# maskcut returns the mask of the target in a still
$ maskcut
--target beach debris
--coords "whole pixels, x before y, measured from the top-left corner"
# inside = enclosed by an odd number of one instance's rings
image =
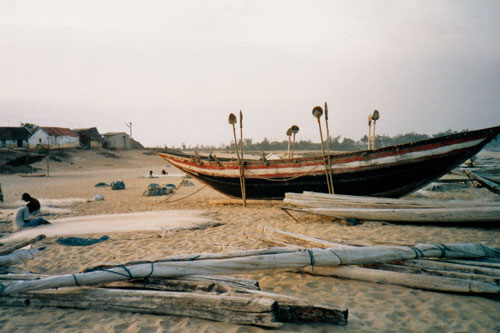
[[[100,182],[96,184],[95,187],[104,187],[111,186],[111,185],[104,182]]]
[[[451,263],[452,259],[429,260],[421,259],[410,259],[381,264],[367,264],[360,266],[355,265],[334,267],[316,266],[299,269],[299,272],[320,276],[327,276],[379,283],[399,285],[419,289],[447,292],[488,294],[500,294],[500,266],[493,262],[485,262],[468,260],[457,263]],[[286,246],[296,248],[359,248],[359,244],[347,244],[343,239],[340,243],[328,241],[264,226],[260,226],[261,235],[249,234],[250,237],[274,246]]]
[[[99,238],[91,238],[69,237],[61,237],[57,239],[57,243],[62,245],[73,246],[87,246],[102,242],[109,239],[109,236],[105,235]]]
[[[34,248],[30,249],[25,249],[17,250],[9,254],[3,255],[0,256],[0,266],[10,266],[22,263],[23,262],[33,259],[35,255],[39,253],[40,251],[44,249],[45,248]],[[1,288],[0,286],[0,290],[1,292]]]
[[[115,181],[111,183],[111,186],[110,184],[112,190],[124,190],[125,188],[125,183],[122,181]]]
[[[103,265],[82,273],[60,275],[56,277],[29,281],[19,281],[0,284],[0,295],[5,295],[45,289],[78,286],[85,286],[141,278],[171,278],[183,276],[220,274],[224,275],[239,274],[258,271],[280,269],[298,269],[310,266],[318,267],[323,266],[359,265],[368,264],[382,264],[400,260],[428,258],[500,258],[500,250],[481,244],[462,243],[464,244],[420,244],[410,247],[400,246],[333,247],[325,249],[312,248],[304,249],[276,248],[238,252],[208,254],[202,253],[173,257],[156,261],[143,261],[117,265]],[[471,290],[477,290],[478,288],[470,286]]]
[[[37,217],[27,222],[26,221],[23,227],[27,228],[30,227],[38,227],[36,226],[51,224],[50,222],[46,220],[42,217]]]
[[[42,234],[31,239],[17,243],[6,248],[2,248],[0,251],[0,255],[3,255],[11,253],[15,251],[28,245],[30,245],[36,242],[46,238],[46,236]]]
[[[497,203],[450,200],[443,201],[435,200],[393,199],[329,194],[310,192],[301,193],[286,193],[284,203],[290,204],[301,207],[298,211],[334,217],[338,219],[352,219],[376,221],[423,223],[445,223],[500,222],[500,207]]]
[[[148,184],[148,189],[142,194],[145,196],[160,196],[167,195],[171,193],[175,190],[175,185],[171,184],[166,184],[168,185],[161,186],[158,184],[153,183],[149,185]]]
[[[104,195],[100,194],[98,194],[94,196],[94,200],[97,201],[103,201],[104,199]]]
[[[179,315],[245,325],[254,325],[273,328],[280,327],[286,322],[296,322],[300,323],[315,322],[339,325],[347,325],[348,311],[336,309],[329,305],[313,304],[301,299],[279,294],[260,291],[258,281],[226,276],[193,276],[176,279],[141,278],[125,282],[116,282],[103,285],[98,288],[67,288],[52,290],[29,292],[21,294],[0,296],[0,305],[5,306],[59,307],[64,308],[119,310],[117,311],[147,313],[161,315]],[[29,281],[38,278],[50,278],[50,276],[35,276],[16,274],[16,279]],[[0,280],[13,281],[14,276],[0,275]]]

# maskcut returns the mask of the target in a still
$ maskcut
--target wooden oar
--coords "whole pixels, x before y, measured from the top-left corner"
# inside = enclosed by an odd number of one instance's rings
[[[236,116],[232,113],[230,113],[228,120],[229,124],[231,124],[233,128],[234,141],[236,154],[240,172],[240,189],[242,194],[242,198],[243,198],[244,192],[244,188],[243,179],[241,171],[241,161],[238,146],[238,142],[236,136],[236,132],[235,125],[237,121],[237,120]],[[245,206],[246,204],[245,199],[243,199],[243,202]]]
[[[371,113],[368,117],[369,132],[368,133],[368,140],[367,147],[369,151],[371,148],[371,128],[372,116]]]
[[[334,189],[332,175],[332,170],[331,163],[329,146],[330,138],[328,120],[328,107],[326,101],[325,104],[325,119],[327,134],[327,146],[328,166],[328,170],[327,170],[330,182],[331,190],[332,195],[334,193]]]
[[[322,132],[321,126],[320,119],[323,113],[323,109],[319,106],[315,106],[317,107],[314,107],[312,112],[313,116],[317,118],[320,134],[321,143],[323,160],[325,168],[325,172],[327,183],[328,192],[331,194],[333,193],[333,190],[331,186],[330,181],[328,169],[328,165],[326,160],[325,151]]]
[[[294,154],[295,140],[296,135],[299,131],[299,127],[296,125],[292,125],[292,127],[290,128],[292,135],[293,133],[293,137],[292,150],[291,157],[292,159]]]
[[[290,158],[290,154],[291,138],[291,128],[288,128],[286,132],[286,134],[288,137],[288,143],[287,158]]]
[[[373,123],[373,127],[372,144],[372,149],[375,149],[375,132],[376,122],[380,117],[379,111],[378,110],[374,110],[372,117]]]
[[[243,125],[243,115],[241,109],[240,111],[240,139],[241,159],[240,167],[241,185],[242,198],[243,202],[245,208],[246,206],[246,187],[245,180],[244,163],[243,142],[243,129],[242,131]]]

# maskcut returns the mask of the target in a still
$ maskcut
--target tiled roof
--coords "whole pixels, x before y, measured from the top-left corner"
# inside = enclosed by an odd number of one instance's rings
[[[31,134],[30,133],[26,128],[22,127],[0,127],[0,140],[24,140],[28,139]]]
[[[52,127],[41,127],[45,132],[51,136],[67,136],[78,137],[78,134],[68,128]]]

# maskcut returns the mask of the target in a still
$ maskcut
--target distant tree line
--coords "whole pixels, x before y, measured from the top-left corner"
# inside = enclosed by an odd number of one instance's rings
[[[392,136],[382,135],[376,135],[375,144],[377,148],[402,144],[443,136],[459,133],[458,131],[446,130],[448,131],[441,132],[431,135],[416,133],[414,132]],[[354,140],[345,136],[341,141],[341,136],[330,137],[330,150],[337,151],[354,151],[367,148],[368,137],[365,135],[359,140]],[[244,151],[265,151],[288,150],[288,140],[276,141],[271,141],[266,138],[259,142],[254,143],[252,139],[248,138],[243,140]],[[202,145],[190,146],[182,145],[179,149],[186,150],[208,151],[212,150],[215,151],[219,150],[234,151],[234,143],[232,140],[230,143],[218,147]],[[295,143],[295,150],[321,150],[321,143],[308,140],[300,140]],[[500,149],[500,137],[488,144],[487,149]]]

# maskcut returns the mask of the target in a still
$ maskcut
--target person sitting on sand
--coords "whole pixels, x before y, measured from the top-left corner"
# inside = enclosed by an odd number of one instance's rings
[[[161,174],[164,175],[168,175],[168,172],[165,170],[163,168]]]
[[[30,223],[33,220],[30,220],[30,215],[35,214],[40,210],[40,205],[39,201],[35,198],[31,197],[27,192],[22,195],[22,200],[28,202],[27,205],[20,208],[18,210],[16,213],[15,222],[15,226],[19,229],[23,228],[27,226],[31,226]]]

